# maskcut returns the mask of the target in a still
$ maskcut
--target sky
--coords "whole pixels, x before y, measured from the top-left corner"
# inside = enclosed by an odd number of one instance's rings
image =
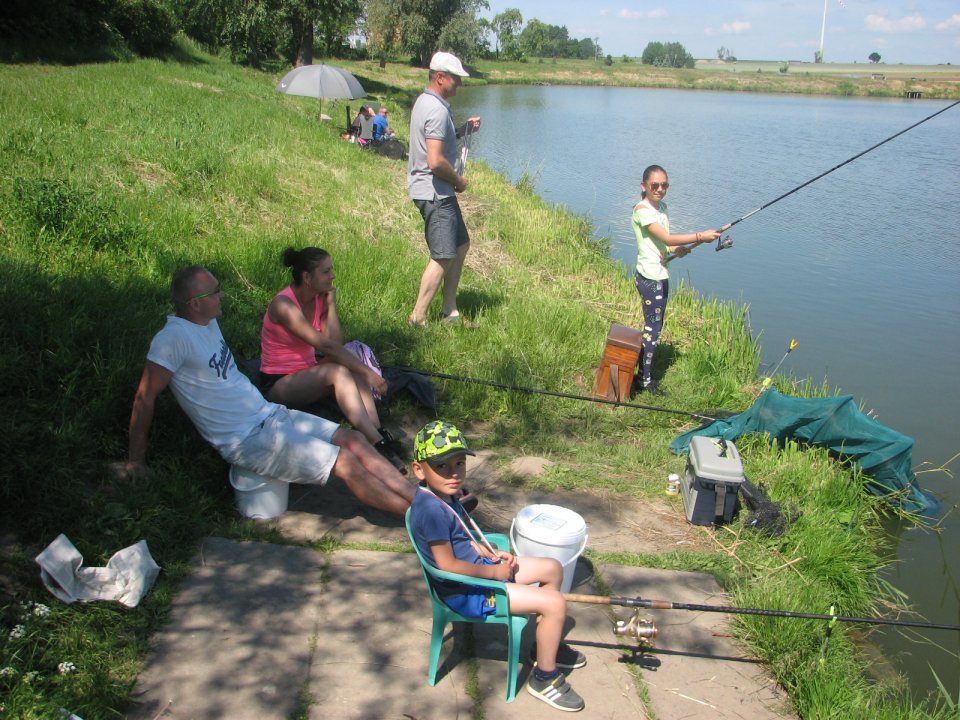
[[[508,8],[519,8],[525,23],[534,17],[550,25],[566,26],[571,38],[597,38],[604,54],[640,56],[648,41],[679,42],[697,59],[716,59],[718,48],[727,47],[735,57],[744,60],[813,60],[815,51],[819,48],[825,0],[609,0],[488,0],[491,11],[479,13],[490,18]],[[824,62],[868,62],[868,56],[876,51],[887,64],[960,64],[960,0],[826,0],[826,30],[824,36]]]

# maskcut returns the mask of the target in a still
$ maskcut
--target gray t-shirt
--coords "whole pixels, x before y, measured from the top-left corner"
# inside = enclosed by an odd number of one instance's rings
[[[431,200],[452,196],[456,193],[451,184],[434,176],[427,163],[426,139],[438,139],[444,141],[443,154],[452,166],[456,166],[457,154],[456,129],[453,120],[450,104],[444,99],[428,88],[418,97],[411,114],[409,155],[407,181],[408,194],[412,200]]]

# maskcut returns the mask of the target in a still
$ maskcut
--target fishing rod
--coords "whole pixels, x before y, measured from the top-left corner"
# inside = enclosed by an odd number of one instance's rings
[[[809,613],[740,607],[685,603],[649,599],[564,593],[564,598],[570,602],[593,604],[615,605],[636,608],[671,610],[683,610],[735,614],[740,614],[820,620],[835,622],[845,622],[945,630],[960,631],[960,625],[931,623],[929,622],[837,615],[833,613],[827,614]]]
[[[779,361],[774,367],[767,377],[762,381],[762,389],[769,387],[772,382],[773,378],[787,357],[799,344],[796,339],[791,339],[791,340],[786,351]]]
[[[495,388],[590,402],[682,415],[705,421],[716,422],[718,418],[682,410],[671,409],[641,404],[591,397],[507,384],[486,380],[460,376],[437,372],[425,371],[405,366],[383,365],[390,368],[420,375],[490,386]]]
[[[901,135],[959,104],[960,99],[936,112],[842,162],[835,166],[759,207],[743,216],[722,226],[718,231],[721,235],[734,226],[761,211],[829,174]],[[724,237],[718,237],[715,250],[718,251],[731,248],[733,244],[732,236],[728,235]],[[684,246],[689,252],[701,245],[712,241],[698,241]],[[671,252],[666,258],[665,263],[672,261],[677,255]]]
[[[831,173],[901,135],[960,104],[960,99],[936,112],[887,138],[865,150],[855,155],[822,173],[761,206],[741,217],[723,226],[718,231],[722,233],[748,218]]]

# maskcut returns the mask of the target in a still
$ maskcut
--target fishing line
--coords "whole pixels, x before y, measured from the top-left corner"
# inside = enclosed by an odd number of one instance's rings
[[[530,393],[602,404],[606,404],[688,416],[700,420],[712,422],[718,420],[718,418],[682,410],[671,409],[635,403],[624,402],[558,392],[508,384],[438,372],[425,371],[405,366],[383,365],[383,368],[390,368],[420,375],[484,385],[500,389]]]
[[[943,113],[959,104],[960,99],[889,137],[809,180],[737,219],[720,228],[721,233],[781,200],[831,173],[901,135]]]
[[[473,132],[473,128],[472,124],[468,122],[465,126],[464,137],[461,153],[456,165],[455,170],[458,174],[462,175],[465,171],[469,154],[471,137]]]

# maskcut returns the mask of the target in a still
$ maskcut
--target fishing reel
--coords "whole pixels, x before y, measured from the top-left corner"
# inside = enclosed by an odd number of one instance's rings
[[[635,639],[638,644],[646,648],[652,648],[655,640],[658,635],[658,630],[653,620],[641,618],[639,607],[629,621],[617,620],[614,625],[613,630],[614,635],[621,637],[629,637]]]
[[[718,252],[722,250],[728,249],[733,247],[733,241],[732,236],[728,235],[724,237],[718,237],[717,242],[715,249]]]

